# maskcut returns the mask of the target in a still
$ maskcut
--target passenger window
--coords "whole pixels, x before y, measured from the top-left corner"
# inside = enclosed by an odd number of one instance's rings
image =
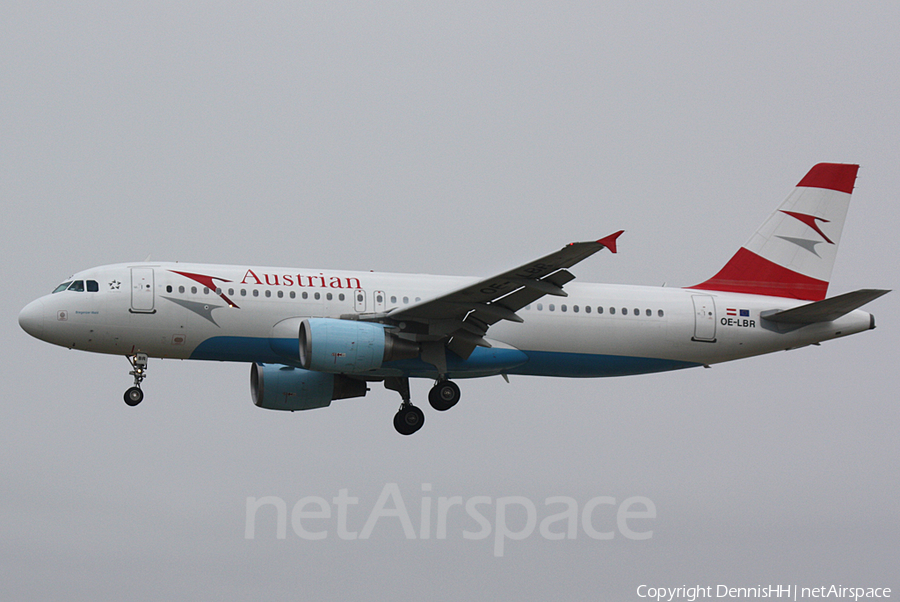
[[[80,280],[74,282],[69,286],[68,290],[78,292],[84,292],[84,281]]]
[[[208,287],[204,287],[203,289],[203,293],[205,294],[209,294],[210,290]]]
[[[405,296],[403,298],[403,302],[404,304],[408,304],[409,302],[409,298]]]
[[[380,294],[379,293],[376,297],[376,302],[378,303],[382,303],[383,301],[383,296]],[[343,300],[343,294],[341,294],[341,300]]]
[[[331,293],[327,293],[326,296],[326,300],[330,300],[329,301],[333,299],[333,294]]]
[[[254,289],[253,292],[252,291],[254,297],[258,297],[259,295],[259,291],[256,289]]]
[[[345,295],[342,293],[340,293],[338,297],[339,301],[344,301],[345,299]]]
[[[99,292],[99,286],[97,281],[92,280],[88,280],[87,283],[87,291],[90,292]]]
[[[295,299],[296,295],[297,294],[293,291],[290,292],[290,297],[291,299]]]
[[[321,294],[318,292],[317,291],[314,295],[314,297],[316,300],[320,300],[321,298]]]
[[[166,287],[166,291],[167,293],[171,293],[173,292],[173,288],[171,285],[167,285]]]
[[[544,306],[540,303],[539,302],[536,306],[536,307],[538,311],[542,311],[543,307]]]
[[[658,310],[658,315],[659,317],[663,317],[664,315],[664,313],[662,309]]]
[[[265,296],[268,298],[271,298],[271,290],[266,290],[265,292]]]
[[[604,313],[604,309],[602,306],[598,306],[597,308],[597,312],[598,314],[602,314]]]
[[[397,303],[397,297],[395,296],[391,296],[390,299],[390,301],[392,304]]]
[[[196,286],[192,286],[191,288],[191,292],[192,294],[196,294],[197,292],[197,288]]]
[[[578,305],[574,305],[573,308],[573,312],[578,313],[579,311],[579,307]]]
[[[282,299],[284,294],[283,291],[279,290],[277,293],[277,297]]]
[[[610,310],[610,314],[613,315],[616,313],[615,307],[611,307]]]
[[[549,304],[548,308],[550,312],[555,311],[555,305],[553,304]]]
[[[308,299],[308,293],[304,291],[301,296],[302,296],[302,299]]]
[[[562,312],[566,312],[567,310],[567,305],[563,304],[561,306],[561,310]]]
[[[63,291],[67,289],[71,283],[71,281],[69,281],[61,284],[53,290],[53,293],[57,293]]]
[[[178,292],[183,294],[185,291],[185,287],[183,286],[179,286]]]
[[[589,314],[591,313],[591,306],[586,306],[585,308],[585,312]]]
[[[621,313],[622,311],[622,315],[627,315],[628,313],[628,312],[627,308],[622,308]]]
[[[645,314],[647,317],[651,317],[652,315],[652,311],[649,309],[648,308],[645,312]]]
[[[247,292],[246,293],[246,289],[241,289],[240,291],[240,295],[242,296],[246,296]]]

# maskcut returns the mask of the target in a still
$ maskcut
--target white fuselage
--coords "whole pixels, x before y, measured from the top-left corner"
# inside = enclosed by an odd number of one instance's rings
[[[37,338],[69,348],[129,356],[145,352],[149,357],[296,364],[296,359],[273,341],[295,338],[296,318],[321,317],[363,319],[432,298],[477,280],[464,277],[173,263],[135,263],[99,267],[75,274],[68,282],[85,281],[84,290],[64,290],[42,297],[25,308],[19,319],[25,329]],[[806,302],[785,298],[690,289],[574,283],[566,284],[567,297],[546,296],[518,312],[524,322],[499,321],[487,333],[491,348],[480,347],[467,359],[448,357],[448,376],[458,378],[502,374],[586,377],[645,373],[705,365],[798,347],[867,330],[874,325],[871,314],[857,309],[834,321],[782,329],[760,317],[761,312],[789,309]],[[435,367],[418,359],[391,362],[370,374],[374,377],[393,375],[436,377]]]

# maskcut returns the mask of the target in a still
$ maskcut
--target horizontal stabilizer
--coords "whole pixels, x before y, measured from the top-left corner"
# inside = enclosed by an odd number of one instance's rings
[[[796,324],[808,324],[833,321],[850,312],[891,291],[888,290],[869,289],[863,289],[782,311],[762,312],[761,317],[766,320],[779,323]]]

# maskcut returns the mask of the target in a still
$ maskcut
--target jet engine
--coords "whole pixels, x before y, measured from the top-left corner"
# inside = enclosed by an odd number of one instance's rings
[[[387,331],[383,325],[367,322],[325,318],[311,318],[302,320],[299,333],[299,355],[300,363],[305,369],[319,372],[357,374],[380,368],[384,362],[418,357],[420,353],[419,345],[414,342],[399,338]]]
[[[329,406],[332,400],[366,396],[367,389],[366,382],[335,374],[311,371],[282,365],[262,364],[253,363],[251,370],[251,397],[256,406],[267,409],[294,411],[305,410]]]

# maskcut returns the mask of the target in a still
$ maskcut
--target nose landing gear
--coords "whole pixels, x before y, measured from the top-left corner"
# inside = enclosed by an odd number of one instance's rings
[[[143,392],[140,386],[146,375],[148,364],[148,356],[142,353],[138,353],[133,356],[126,356],[131,364],[133,369],[128,373],[134,377],[134,385],[125,392],[124,397],[125,403],[130,406],[136,406],[143,400],[144,396]]]

